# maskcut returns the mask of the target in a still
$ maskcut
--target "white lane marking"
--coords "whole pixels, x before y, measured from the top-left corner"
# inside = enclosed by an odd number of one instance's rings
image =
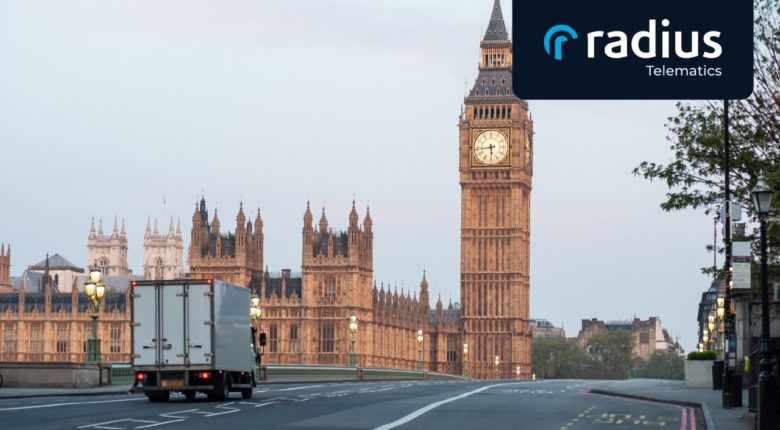
[[[107,424],[111,424],[123,422],[151,423],[157,423],[154,421],[143,420],[127,419],[119,419],[121,420],[116,420],[94,424],[86,425],[78,427],[79,429],[84,428],[91,428],[109,430],[121,430],[125,427],[111,427]]]
[[[40,405],[28,406],[15,407],[7,408],[0,408],[0,412],[5,411],[11,411],[22,410],[35,409],[55,407],[66,406],[82,405],[89,404],[102,404],[107,403],[126,402],[131,401],[146,400],[146,397],[137,397],[139,398],[124,399],[97,401],[75,402],[61,403]]]
[[[505,383],[503,384],[497,384],[484,387],[456,396],[430,404],[411,413],[395,421],[375,428],[374,430],[390,430],[409,422],[428,412],[433,409],[445,404],[471,396],[471,395],[479,393],[488,389],[506,385],[510,385],[510,383]]]
[[[300,390],[304,389],[320,387],[325,386],[323,385],[312,385],[310,386],[296,387],[284,389],[273,390],[269,390],[267,391],[276,392],[291,391],[296,390]]]
[[[257,408],[273,404],[277,404],[279,402],[265,402],[267,403],[263,403],[255,405],[254,407]]]

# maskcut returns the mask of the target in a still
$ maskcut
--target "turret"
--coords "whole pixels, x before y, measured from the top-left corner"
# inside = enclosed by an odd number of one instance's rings
[[[174,236],[174,230],[173,217],[171,217],[169,226],[168,235],[167,237],[169,238],[173,238]]]
[[[420,298],[421,312],[427,314],[429,311],[429,293],[428,288],[429,286],[426,277],[426,273],[424,269],[422,280],[420,286]]]
[[[151,225],[150,216],[148,216],[147,220],[147,224],[144,237],[147,239],[151,238]]]
[[[112,231],[112,238],[117,238],[119,234],[118,227],[118,219],[116,215],[115,218]]]
[[[359,244],[360,240],[359,235],[360,232],[358,226],[358,216],[355,205],[355,201],[353,200],[352,208],[349,217],[349,229],[348,227],[349,245],[350,250],[349,253],[351,258],[359,256],[357,251]]]
[[[243,209],[243,203],[241,201],[239,211],[236,218],[236,228],[235,232],[236,236],[236,253],[246,255],[246,231],[245,227],[246,219]]]
[[[319,222],[319,232],[322,233],[326,233],[328,230],[328,221],[325,212],[325,208],[324,206],[322,210],[322,214],[321,218]]]
[[[126,238],[126,231],[125,220],[123,217],[121,231],[120,233],[121,237]]]
[[[93,216],[91,221],[91,225],[88,238],[90,239],[94,239],[96,236],[95,229],[94,216]]]

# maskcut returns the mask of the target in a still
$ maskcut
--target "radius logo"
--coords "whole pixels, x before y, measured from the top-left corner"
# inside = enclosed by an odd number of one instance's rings
[[[555,60],[562,61],[562,47],[563,43],[572,40],[576,40],[578,36],[575,30],[570,26],[563,24],[559,24],[551,27],[546,33],[544,37],[544,47],[548,55],[553,56]]]
[[[513,15],[513,85],[515,95],[523,99],[616,100],[662,100],[743,99],[749,97],[753,90],[753,2],[744,1],[710,0],[704,5],[698,0],[647,0],[628,3],[624,0],[600,0],[596,2],[584,2],[580,0],[559,0],[555,2],[522,2],[514,0]]]

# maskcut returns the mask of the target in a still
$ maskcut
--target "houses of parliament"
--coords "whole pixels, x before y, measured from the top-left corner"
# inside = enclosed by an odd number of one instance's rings
[[[325,209],[305,207],[302,214],[300,270],[269,271],[264,265],[264,225],[260,213],[247,213],[241,203],[235,216],[223,221],[216,210],[210,211],[205,197],[195,204],[185,266],[182,226],[171,219],[167,234],[149,220],[145,231],[143,273],[133,274],[127,263],[128,242],[124,224],[115,220],[112,233],[104,234],[102,220],[89,228],[87,261],[101,266],[109,292],[100,308],[100,334],[104,361],[130,362],[130,333],[129,284],[132,279],[218,278],[250,289],[261,298],[263,313],[260,327],[267,335],[264,363],[346,365],[352,342],[346,321],[354,314],[360,326],[354,339],[359,367],[415,368],[420,359],[428,371],[464,373],[476,378],[531,376],[531,330],[529,326],[529,287],[530,199],[533,163],[533,124],[528,115],[528,104],[512,93],[512,45],[505,25],[499,0],[495,0],[490,21],[480,45],[479,72],[472,90],[466,95],[459,119],[459,174],[461,190],[461,247],[460,306],[430,297],[426,274],[421,272],[419,289],[411,291],[377,282],[373,270],[374,246],[374,224],[369,208],[359,210],[355,203],[344,217],[330,219]],[[84,361],[89,330],[89,305],[82,291],[86,273],[63,257],[55,254],[28,268],[20,277],[11,278],[11,250],[3,245],[0,254],[0,361]],[[416,341],[418,329],[423,331],[422,346]]]

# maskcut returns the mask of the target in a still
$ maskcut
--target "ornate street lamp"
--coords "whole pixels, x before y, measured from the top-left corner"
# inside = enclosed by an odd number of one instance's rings
[[[766,218],[770,211],[773,195],[773,191],[762,174],[752,191],[753,200],[760,224],[761,275],[762,331],[760,341],[760,357],[758,423],[760,429],[777,428],[775,403],[773,393],[775,384],[773,380],[771,359],[769,349],[770,324],[769,317],[768,275],[767,234],[767,227]]]
[[[85,283],[84,290],[90,302],[91,308],[91,313],[90,317],[92,321],[92,338],[87,340],[87,362],[101,362],[101,347],[97,329],[97,321],[99,314],[99,308],[100,302],[105,298],[105,286],[102,282],[102,272],[96,264],[90,268],[89,280]]]
[[[707,324],[708,329],[710,332],[714,332],[715,330],[715,315],[711,314],[708,317],[708,326]]]
[[[353,311],[348,320],[348,327],[351,337],[351,347],[349,357],[348,366],[356,367],[358,363],[357,358],[355,347],[355,343],[356,333],[358,329],[358,324],[356,315]]]
[[[704,329],[702,332],[702,340],[705,345],[708,344],[709,340],[709,333],[707,329]]]
[[[423,349],[422,349],[424,338],[422,329],[418,329],[416,339],[418,346],[418,357],[417,370],[422,372],[423,368]]]
[[[721,296],[717,297],[717,308],[716,313],[717,311],[717,316],[719,319],[723,319],[725,314],[725,297]]]
[[[463,363],[464,361],[463,370],[463,377],[466,378],[468,377],[467,369],[468,367],[468,353],[469,349],[468,347],[468,343],[464,343],[463,346]]]
[[[500,359],[498,355],[497,354],[494,358],[495,372],[495,379],[499,379],[499,371]]]

